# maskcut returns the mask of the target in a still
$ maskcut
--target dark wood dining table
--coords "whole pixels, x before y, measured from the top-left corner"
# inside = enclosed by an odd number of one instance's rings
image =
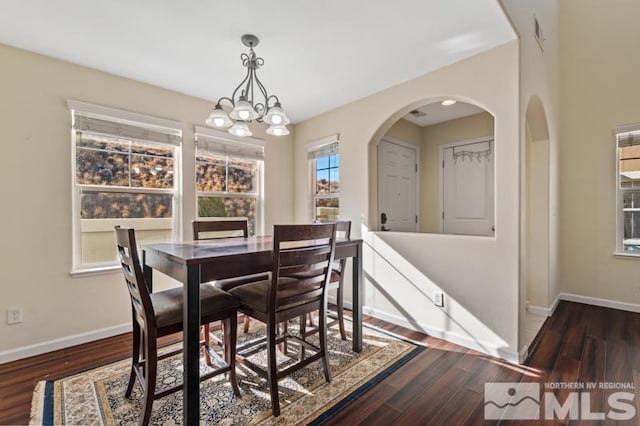
[[[143,267],[146,283],[153,292],[153,270],[163,273],[183,283],[183,384],[183,417],[185,426],[199,424],[200,415],[199,408],[200,306],[199,301],[200,283],[216,280],[270,271],[272,267],[272,239],[269,235],[245,238],[241,237],[173,243],[143,244]],[[353,350],[360,353],[362,349],[362,239],[341,239],[336,239],[335,259],[352,258],[352,328]]]

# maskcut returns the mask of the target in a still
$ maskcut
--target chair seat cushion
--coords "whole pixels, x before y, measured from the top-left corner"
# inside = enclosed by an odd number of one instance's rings
[[[157,328],[164,327],[181,323],[183,319],[183,287],[179,287],[163,291],[150,294],[151,299],[154,309]],[[226,292],[212,285],[204,284],[200,286],[201,316],[201,323],[204,324],[210,322],[207,318],[216,317],[219,312],[231,309],[237,309],[239,304],[233,296]]]
[[[260,312],[267,313],[268,309],[268,294],[271,280],[264,280],[256,282],[241,285],[228,291],[243,305],[249,308]],[[284,277],[279,279],[278,283],[279,287],[278,296],[281,299],[286,299],[290,297],[303,294],[317,289],[317,285],[300,283],[296,278]],[[306,302],[303,300],[298,302],[278,307],[277,311],[281,311],[304,303]]]
[[[216,287],[224,291],[228,291],[240,285],[269,279],[269,273],[262,273],[260,274],[256,274],[226,279],[218,280],[212,282]]]

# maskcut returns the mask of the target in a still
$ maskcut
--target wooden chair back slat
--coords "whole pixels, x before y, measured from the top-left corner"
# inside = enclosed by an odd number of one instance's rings
[[[276,235],[276,226],[278,229],[277,233],[280,243],[310,241],[318,239],[319,240],[330,238],[334,238],[335,234],[329,237],[327,235],[327,229],[324,225],[333,225],[330,223],[325,224],[316,224],[294,225],[274,225],[274,238]],[[309,244],[310,247],[316,244]]]
[[[309,247],[292,250],[290,249],[284,250],[280,252],[280,267],[294,267],[298,265],[309,265],[316,258],[318,263],[322,262],[326,258],[330,248],[325,245],[318,247]]]
[[[298,302],[305,301],[306,304],[309,300],[320,304],[323,293],[323,288],[319,288],[299,295],[287,297],[283,297],[278,300],[278,307],[288,306],[291,305],[298,304]]]
[[[247,220],[221,220],[217,221],[192,221],[193,229],[193,236],[194,240],[201,240],[223,238],[231,236],[240,236],[238,235],[229,235],[230,232],[234,231],[238,231],[237,234],[241,233],[244,238],[248,237],[248,224]]]

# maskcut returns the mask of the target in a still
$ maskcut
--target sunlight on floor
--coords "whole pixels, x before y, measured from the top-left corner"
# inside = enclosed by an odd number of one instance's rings
[[[518,365],[505,361],[494,359],[486,358],[492,363],[500,366],[517,372],[526,376],[537,378],[542,376],[540,369],[533,368],[523,365]]]

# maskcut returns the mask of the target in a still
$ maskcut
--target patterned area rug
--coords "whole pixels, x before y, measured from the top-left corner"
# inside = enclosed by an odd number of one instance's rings
[[[337,327],[329,329],[329,346],[332,383],[326,383],[319,360],[278,382],[282,412],[278,418],[272,417],[268,388],[265,381],[243,366],[237,366],[241,396],[236,398],[224,376],[219,376],[201,383],[200,394],[201,424],[239,425],[250,424],[321,424],[378,382],[412,358],[424,348],[381,331],[364,326],[363,351],[359,354],[352,352],[350,334],[347,341],[341,340]],[[142,390],[137,382],[131,400],[124,397],[131,361],[127,359],[62,379],[38,383],[32,401],[31,424],[80,425],[137,425],[142,403]],[[182,423],[182,392],[177,392],[154,402],[151,425],[176,425]],[[182,380],[181,354],[161,361],[159,365],[158,390]],[[238,338],[240,342],[264,336],[264,327],[256,321],[251,321],[252,328],[246,335],[239,329]],[[257,353],[253,362],[265,362],[266,353]],[[279,352],[283,364],[290,362],[290,358]],[[206,372],[208,368],[201,358],[201,371]]]

